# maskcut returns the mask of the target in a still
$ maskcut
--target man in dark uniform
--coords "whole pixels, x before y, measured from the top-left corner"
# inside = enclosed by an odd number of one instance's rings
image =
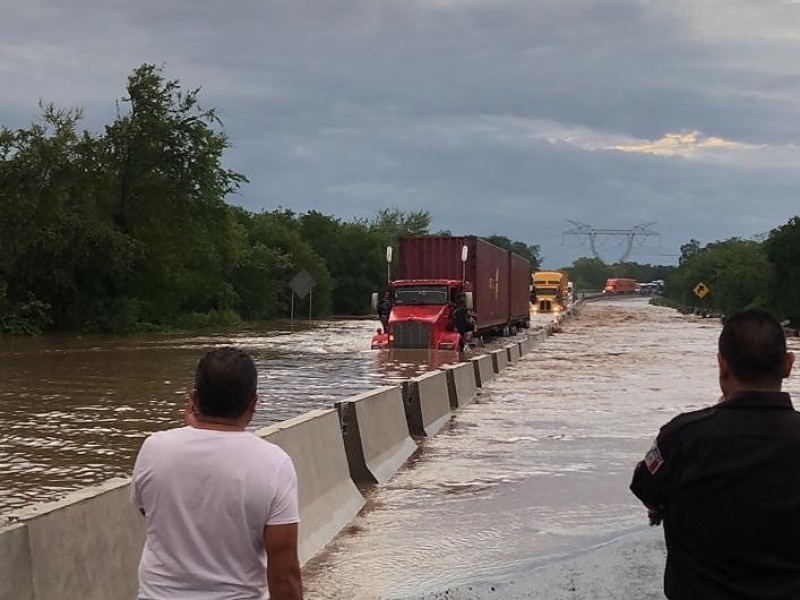
[[[392,308],[391,291],[386,291],[383,298],[378,305],[378,316],[385,333],[389,333],[389,320]]]
[[[790,375],[794,356],[787,352],[784,331],[776,319],[764,311],[750,309],[728,317],[719,338],[718,369],[722,396],[716,406],[680,415],[662,427],[654,445],[635,469],[630,489],[646,505],[651,524],[658,524],[663,519],[667,553],[664,586],[666,596],[671,600],[800,599],[800,414],[794,410],[789,395],[781,391],[782,380]]]
[[[467,307],[466,301],[466,297],[462,292],[458,297],[450,316],[454,327],[460,335],[460,346],[459,350],[463,352],[468,348],[471,335],[475,328],[475,322],[473,317]]]

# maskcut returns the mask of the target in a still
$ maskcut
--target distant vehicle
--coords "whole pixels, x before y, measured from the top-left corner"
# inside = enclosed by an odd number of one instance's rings
[[[388,331],[381,330],[372,337],[372,349],[393,348],[429,348],[439,350],[459,350],[463,341],[453,322],[454,311],[462,301],[474,319],[476,336],[508,333],[518,327],[527,328],[530,320],[529,299],[530,263],[523,257],[474,236],[426,236],[399,239],[399,258],[396,278],[388,282],[392,306],[388,321]],[[373,293],[373,308],[377,308],[378,294]],[[387,260],[391,261],[391,253],[387,251]]]
[[[637,290],[637,283],[635,279],[621,278],[608,278],[603,291],[604,294],[634,294]]]
[[[533,274],[533,284],[535,292],[535,296],[533,304],[533,312],[541,313],[550,312],[559,312],[567,308],[569,301],[569,289],[570,284],[566,273],[559,271],[540,271]]]

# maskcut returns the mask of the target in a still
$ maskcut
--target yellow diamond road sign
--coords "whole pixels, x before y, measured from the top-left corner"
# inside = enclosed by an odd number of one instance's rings
[[[703,282],[699,282],[693,289],[693,293],[699,298],[703,298],[710,292],[710,288]]]

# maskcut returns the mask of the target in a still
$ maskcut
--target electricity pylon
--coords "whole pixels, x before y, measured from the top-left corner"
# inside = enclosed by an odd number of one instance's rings
[[[660,234],[649,228],[656,223],[653,222],[636,225],[629,229],[598,229],[591,226],[571,220],[567,220],[575,226],[575,228],[563,232],[562,237],[569,235],[586,237],[589,241],[590,247],[595,258],[602,260],[597,249],[598,242],[611,237],[624,237],[624,250],[618,262],[626,262],[630,254],[635,243],[642,245],[649,237],[660,237]]]

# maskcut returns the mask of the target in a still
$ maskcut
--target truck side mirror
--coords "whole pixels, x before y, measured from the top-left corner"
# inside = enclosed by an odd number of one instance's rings
[[[378,306],[378,298],[379,294],[377,292],[373,292],[371,295],[371,305],[373,310],[377,312]]]
[[[465,292],[465,301],[466,307],[469,311],[473,309],[473,292]]]

